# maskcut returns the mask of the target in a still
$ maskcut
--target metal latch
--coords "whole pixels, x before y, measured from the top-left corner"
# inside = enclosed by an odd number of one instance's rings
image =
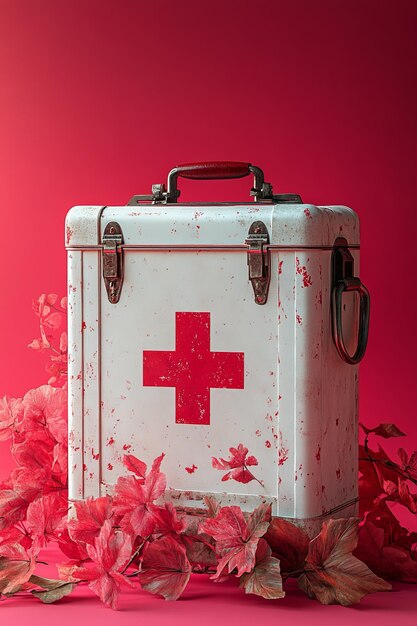
[[[247,254],[247,260],[249,272],[249,280],[251,281],[255,297],[255,302],[260,305],[266,304],[267,300],[270,281],[270,254],[268,246],[269,242],[269,234],[266,225],[260,221],[255,221],[250,227],[247,238],[245,242],[249,247]]]
[[[103,249],[102,254],[103,276],[109,302],[115,304],[119,301],[124,277],[124,265],[123,252],[121,246],[123,243],[123,234],[120,225],[116,222],[109,222],[105,228],[102,239]]]

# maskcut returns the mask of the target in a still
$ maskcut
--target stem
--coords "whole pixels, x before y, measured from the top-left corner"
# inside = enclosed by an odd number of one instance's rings
[[[364,444],[365,451],[367,455],[367,458],[360,458],[360,460],[368,461],[374,463],[378,463],[395,471],[402,477],[417,485],[417,479],[414,479],[408,472],[403,470],[398,464],[392,461],[383,459],[375,459],[372,454],[369,448],[368,441],[369,436],[368,433],[365,437]]]
[[[139,554],[144,544],[143,542],[135,551],[131,557],[127,564],[124,568],[120,573],[123,574],[125,573],[127,569],[128,569],[135,559]],[[128,575],[126,576],[131,576],[132,574]]]
[[[257,478],[256,477],[248,468],[244,462],[243,464],[244,472],[245,470],[262,486],[260,487],[265,488],[264,484]]]
[[[291,577],[297,577],[305,572],[305,569],[303,568],[299,568],[301,569],[294,570],[290,572],[284,573],[282,573],[282,578],[285,579]]]

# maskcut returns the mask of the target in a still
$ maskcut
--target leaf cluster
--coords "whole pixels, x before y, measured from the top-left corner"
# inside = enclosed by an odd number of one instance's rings
[[[53,294],[44,294],[33,303],[40,326],[40,338],[33,341],[30,347],[50,354],[49,384],[31,390],[22,398],[0,399],[0,440],[9,439],[16,466],[7,481],[0,485],[0,597],[9,598],[17,593],[27,593],[48,604],[61,599],[81,585],[86,585],[106,604],[115,609],[122,586],[128,585],[174,601],[184,592],[192,573],[206,574],[216,583],[233,578],[244,592],[268,599],[282,599],[285,595],[285,583],[290,578],[296,578],[301,589],[324,604],[354,605],[366,594],[391,589],[384,577],[417,582],[417,534],[402,527],[390,507],[397,504],[416,515],[417,452],[409,455],[400,447],[397,461],[392,461],[382,448],[371,450],[369,437],[395,437],[404,435],[394,424],[383,424],[371,430],[363,426],[365,440],[360,450],[361,521],[355,518],[331,520],[324,523],[319,534],[311,539],[303,529],[283,519],[272,518],[270,504],[262,503],[249,515],[236,506],[222,506],[213,498],[206,499],[206,511],[199,517],[182,514],[165,499],[166,477],[161,469],[164,455],[160,455],[150,465],[130,454],[124,456],[126,475],[118,477],[113,495],[73,503],[72,517],[68,522],[67,481],[67,460],[66,335],[59,329],[65,317],[66,301]],[[222,479],[246,483],[258,480],[252,470],[259,463],[243,444],[229,448],[229,459],[212,457],[213,468],[225,472]],[[51,544],[58,546],[62,554],[56,579],[43,578],[36,573],[40,551]]]

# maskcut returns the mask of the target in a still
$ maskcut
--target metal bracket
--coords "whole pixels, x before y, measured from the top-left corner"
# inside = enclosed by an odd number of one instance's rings
[[[268,293],[270,281],[270,254],[268,246],[269,242],[269,234],[266,225],[260,221],[255,221],[250,227],[247,238],[245,242],[249,247],[247,255],[247,260],[249,272],[249,279],[252,284],[256,304],[262,305],[267,302]]]
[[[102,239],[103,248],[102,255],[103,277],[108,297],[110,303],[115,304],[119,301],[124,277],[124,264],[123,253],[121,247],[123,243],[123,234],[120,225],[116,222],[109,222],[105,228]]]

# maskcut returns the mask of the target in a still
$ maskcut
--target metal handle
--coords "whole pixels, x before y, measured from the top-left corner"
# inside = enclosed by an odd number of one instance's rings
[[[272,195],[272,187],[269,183],[265,183],[263,171],[259,167],[243,162],[217,161],[212,162],[201,162],[178,165],[169,172],[168,176],[166,196],[168,202],[175,202],[179,196],[180,192],[177,187],[177,181],[179,177],[197,180],[231,179],[245,177],[252,173],[254,176],[254,184],[250,194],[255,197],[255,201],[258,199],[263,199]]]
[[[332,298],[331,302],[332,308],[332,329],[333,339],[337,350],[342,359],[347,363],[353,365],[358,364],[362,359],[365,353],[367,345],[368,337],[370,313],[370,297],[368,291],[359,278],[353,277],[338,281],[332,290]],[[360,299],[359,326],[357,345],[354,355],[350,355],[345,345],[343,334],[342,321],[342,296],[344,292],[350,292],[353,291],[358,292]]]
[[[271,183],[265,182],[263,170],[258,167],[246,162],[222,161],[208,161],[178,165],[169,172],[167,184],[152,184],[152,194],[136,195],[129,200],[128,205],[134,206],[141,202],[150,201],[154,204],[176,203],[180,193],[177,183],[179,177],[197,180],[208,180],[242,178],[252,174],[254,178],[254,183],[249,194],[254,197],[254,201],[273,201],[279,203],[302,203],[301,197],[297,194],[283,194],[273,195],[273,189]]]

